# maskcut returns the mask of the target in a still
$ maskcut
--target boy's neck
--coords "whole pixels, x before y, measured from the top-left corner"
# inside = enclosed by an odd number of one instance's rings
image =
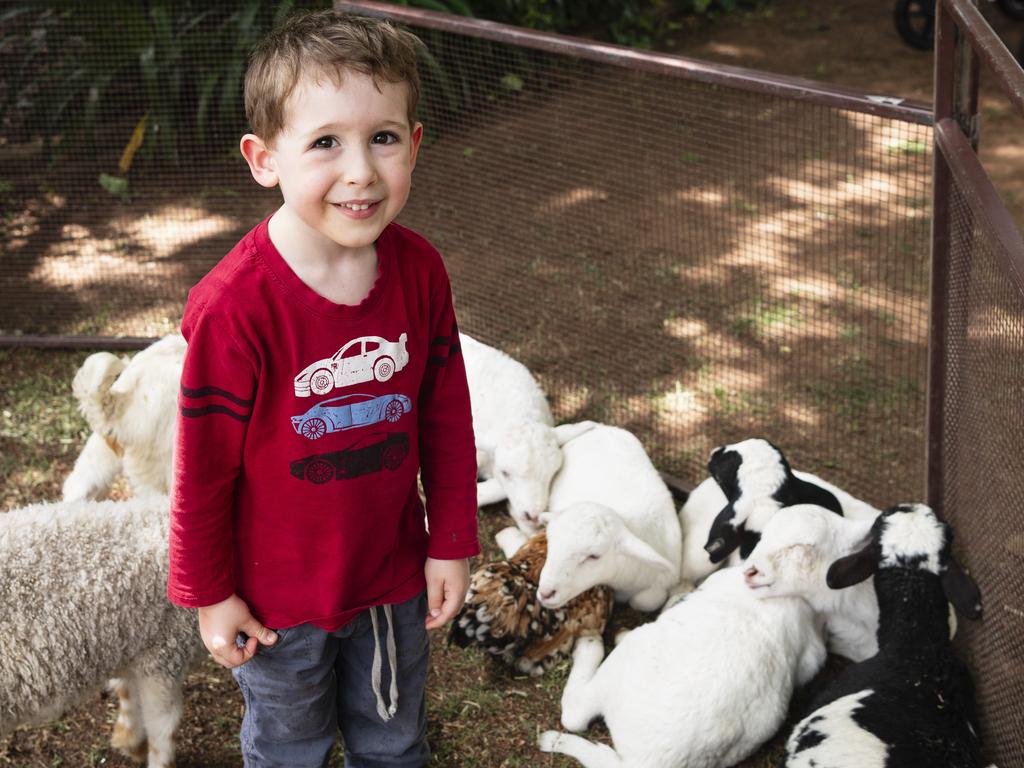
[[[378,274],[376,250],[374,244],[360,249],[345,248],[331,241],[308,227],[284,205],[272,215],[268,225],[268,233],[271,241],[286,263],[300,280],[319,295],[337,304],[357,305],[370,293]]]

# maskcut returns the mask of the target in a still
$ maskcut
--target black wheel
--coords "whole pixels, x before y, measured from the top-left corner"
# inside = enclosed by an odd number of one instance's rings
[[[931,50],[934,44],[934,25],[935,21],[933,0],[896,0],[894,8],[894,20],[896,28],[901,38],[909,45],[920,50]]]
[[[306,468],[306,477],[312,482],[316,484],[322,484],[327,482],[334,477],[334,467],[327,461],[322,459],[318,459],[311,462]]]
[[[401,465],[406,455],[406,450],[403,446],[395,444],[387,446],[384,450],[382,456],[382,463],[385,468],[392,471],[398,469]]]
[[[1000,9],[1009,17],[1018,20],[1024,20],[1024,0],[997,0]]]

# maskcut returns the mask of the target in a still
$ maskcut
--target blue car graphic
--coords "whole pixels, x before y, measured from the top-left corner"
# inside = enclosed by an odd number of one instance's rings
[[[411,399],[401,394],[392,394],[377,396],[366,394],[349,394],[324,401],[312,407],[302,415],[290,417],[296,433],[312,440],[318,439],[326,434],[381,422],[395,423],[406,413],[412,410]]]

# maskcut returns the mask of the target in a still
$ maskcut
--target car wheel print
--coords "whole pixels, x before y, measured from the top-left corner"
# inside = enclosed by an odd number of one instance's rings
[[[325,421],[317,416],[304,422],[301,428],[301,434],[308,439],[315,440],[326,434],[327,428]]]
[[[330,462],[322,459],[317,459],[310,463],[306,468],[306,477],[312,482],[318,484],[322,484],[331,480],[334,476],[334,468]]]
[[[385,468],[389,470],[395,470],[401,466],[406,454],[406,449],[400,445],[390,445],[385,448],[382,455],[382,463]]]
[[[400,400],[394,399],[385,406],[384,415],[386,420],[390,423],[395,423],[401,418],[404,413],[404,407]]]
[[[319,369],[313,373],[310,379],[310,385],[311,389],[315,394],[322,395],[331,391],[334,387],[334,378],[332,373],[326,369]]]
[[[377,381],[382,382],[386,382],[393,376],[395,369],[393,359],[385,357],[376,361],[373,368],[374,376]]]

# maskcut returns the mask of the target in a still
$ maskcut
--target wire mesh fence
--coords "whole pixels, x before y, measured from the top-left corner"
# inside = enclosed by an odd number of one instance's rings
[[[879,504],[919,496],[923,483],[921,451],[924,394],[930,151],[927,126],[770,92],[759,92],[412,25],[427,44],[421,117],[428,131],[402,222],[428,235],[447,257],[463,329],[519,357],[541,378],[561,419],[594,418],[627,426],[640,436],[662,469],[696,482],[711,447],[755,434],[775,439],[800,467],[824,473]],[[187,290],[253,223],[273,209],[277,197],[252,183],[241,160],[225,157],[238,139],[211,124],[207,139],[228,148],[221,154],[180,151],[177,167],[155,155],[139,160],[126,191],[114,195],[98,184],[99,173],[112,173],[139,116],[132,113],[99,133],[91,154],[65,156],[51,169],[42,168],[33,145],[3,146],[14,190],[5,200],[4,258],[0,270],[0,334],[155,336],[175,329]]]
[[[1024,412],[1024,296],[1008,279],[1001,261],[1006,256],[978,221],[958,188],[953,193],[949,321],[947,325],[947,395],[945,401],[943,503],[956,527],[958,547],[968,553],[973,575],[983,589],[986,613],[981,624],[964,626],[964,645],[971,658],[987,730],[984,734],[991,758],[1001,765],[1024,765],[1024,712],[1021,708],[1021,692],[1024,686],[1024,531],[1019,524],[1020,506],[1024,491],[1024,426],[1019,415]]]

